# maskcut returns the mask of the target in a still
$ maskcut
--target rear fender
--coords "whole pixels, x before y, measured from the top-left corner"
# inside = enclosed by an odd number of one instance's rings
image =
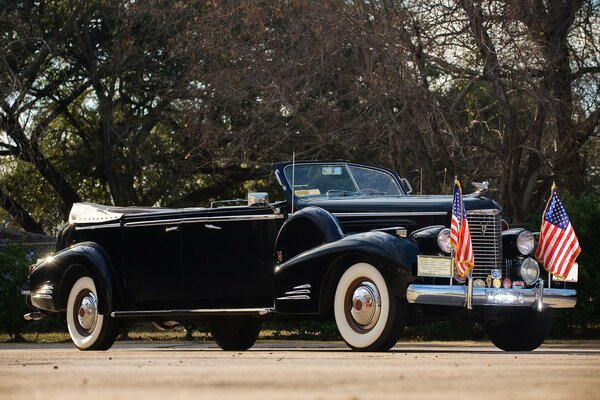
[[[406,286],[403,282],[409,281],[416,264],[418,249],[413,240],[402,239],[383,232],[373,231],[346,236],[338,241],[323,244],[300,254],[284,263],[277,266],[275,272],[275,307],[277,312],[288,313],[326,313],[331,305],[332,294],[340,277],[347,268],[359,261],[369,262],[378,268],[397,296],[406,298]]]
[[[93,242],[82,242],[58,252],[35,265],[30,276],[31,282],[31,297],[32,305],[42,310],[52,312],[60,312],[66,309],[68,297],[72,285],[80,276],[87,275],[94,280],[98,294],[98,309],[101,314],[109,314],[112,310],[116,286],[114,268],[108,256],[101,246]]]

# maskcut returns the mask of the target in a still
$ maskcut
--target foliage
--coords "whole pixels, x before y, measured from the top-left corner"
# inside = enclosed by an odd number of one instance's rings
[[[290,158],[294,149],[298,159],[343,158],[389,166],[418,181],[426,192],[448,191],[448,176],[458,175],[462,180],[490,179],[508,216],[521,222],[531,210],[543,208],[543,195],[553,178],[579,196],[586,181],[597,182],[600,112],[600,48],[598,26],[600,7],[596,2],[526,1],[371,2],[327,1],[222,2],[152,0],[141,2],[60,0],[52,2],[0,1],[0,41],[4,56],[0,63],[0,200],[11,223],[29,230],[52,232],[66,217],[72,204],[80,200],[121,205],[202,206],[221,196],[232,197],[253,182],[271,183],[270,162]]]
[[[25,304],[24,297],[20,294],[21,287],[27,276],[27,267],[31,262],[30,256],[24,246],[17,244],[9,244],[1,249],[0,254],[0,332],[7,333],[12,340],[19,340],[26,323],[23,316],[28,310]]]
[[[570,334],[577,333],[585,336],[600,326],[600,248],[597,241],[600,236],[600,194],[592,193],[576,198],[567,194],[564,198],[564,204],[581,246],[582,250],[577,260],[579,267],[579,276],[577,285],[578,303],[574,309],[560,313],[555,324],[555,333],[560,334]]]

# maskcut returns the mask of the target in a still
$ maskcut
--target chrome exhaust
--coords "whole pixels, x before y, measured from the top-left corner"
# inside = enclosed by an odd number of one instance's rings
[[[36,312],[32,312],[24,315],[23,318],[28,321],[35,320],[40,320],[44,318],[45,316],[45,315],[38,311]]]

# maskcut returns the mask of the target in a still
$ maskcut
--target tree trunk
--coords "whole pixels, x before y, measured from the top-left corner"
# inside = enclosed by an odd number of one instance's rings
[[[70,210],[74,203],[82,201],[79,196],[66,179],[42,153],[39,149],[37,143],[31,141],[25,134],[21,126],[18,122],[13,114],[9,113],[11,111],[4,107],[7,116],[2,119],[1,127],[7,134],[18,145],[18,150],[14,155],[20,159],[34,165],[38,171],[55,190],[62,201],[61,213],[66,221]]]
[[[10,197],[0,188],[0,206],[8,212],[9,214],[25,231],[33,233],[41,234],[45,234],[40,224],[38,224],[24,208]]]

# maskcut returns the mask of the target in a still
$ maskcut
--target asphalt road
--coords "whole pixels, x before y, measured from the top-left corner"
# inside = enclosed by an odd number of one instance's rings
[[[272,342],[260,343],[248,352],[224,352],[208,344],[186,343],[121,343],[106,352],[80,352],[70,344],[50,345],[34,345],[0,344],[0,400],[23,399],[110,399],[146,400],[199,399],[348,399],[478,399],[547,399],[600,399],[600,345],[546,345],[532,353],[504,353],[490,345],[474,344],[400,344],[388,353],[360,353],[349,351],[340,343]]]

